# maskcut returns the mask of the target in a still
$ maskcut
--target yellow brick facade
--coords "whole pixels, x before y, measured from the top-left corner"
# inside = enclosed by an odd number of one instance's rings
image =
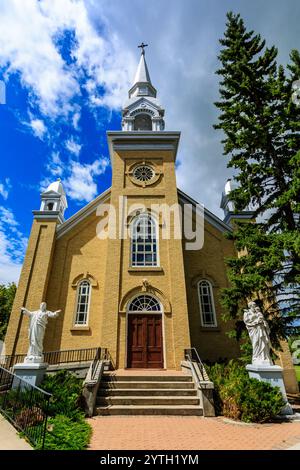
[[[207,361],[216,361],[220,359],[233,358],[239,356],[239,349],[236,340],[230,339],[226,333],[233,329],[233,323],[222,321],[222,308],[220,302],[220,289],[228,286],[224,257],[230,256],[234,256],[234,249],[232,241],[226,239],[221,231],[217,229],[207,222],[205,222],[204,229],[204,244],[202,249],[197,251],[187,250],[184,251],[185,274],[188,304],[189,319],[191,339],[192,346],[196,347],[202,360]],[[209,280],[212,286],[217,325],[214,327],[209,327],[201,326],[199,298],[198,291],[198,282],[203,279]]]
[[[233,326],[222,321],[222,308],[220,302],[220,289],[228,286],[224,257],[235,255],[233,243],[224,237],[226,226],[214,216],[205,218],[203,247],[196,251],[185,250],[185,242],[172,236],[168,239],[162,239],[162,228],[166,222],[162,216],[158,215],[159,235],[159,268],[132,268],[130,262],[130,239],[100,239],[97,235],[97,227],[101,218],[96,213],[98,205],[111,203],[118,212],[122,198],[126,197],[128,207],[134,204],[136,209],[142,206],[149,210],[153,204],[166,204],[171,206],[181,201],[176,185],[175,164],[178,136],[170,136],[167,146],[157,138],[146,136],[144,141],[127,141],[128,133],[110,133],[110,147],[113,175],[111,190],[98,198],[61,225],[57,221],[41,215],[34,220],[24,263],[6,337],[7,354],[25,353],[28,347],[27,334],[28,320],[20,316],[20,309],[23,305],[32,310],[37,309],[41,301],[46,301],[50,310],[62,309],[58,318],[49,320],[44,343],[45,351],[97,347],[108,348],[114,367],[123,368],[127,366],[127,303],[136,295],[143,292],[145,278],[147,282],[147,291],[157,297],[163,306],[164,368],[179,369],[185,348],[195,346],[203,360],[214,361],[219,359],[237,357],[239,353],[237,343],[226,334]],[[209,328],[201,326],[197,282],[202,279],[208,279],[212,285],[217,325]],[[74,325],[78,281],[89,278],[91,285],[91,292],[88,321],[87,325],[79,327]],[[134,184],[131,175],[132,166],[138,162],[151,162],[157,171],[157,177],[154,184],[145,187]],[[128,211],[125,222],[128,227],[133,213]],[[117,234],[120,229],[120,221],[117,215],[116,222]]]
[[[160,264],[159,268],[130,268],[130,239],[122,240],[108,240],[106,274],[104,294],[105,301],[104,322],[101,345],[108,348],[116,367],[126,367],[127,324],[126,307],[126,299],[130,299],[135,294],[142,293],[143,279],[147,279],[150,291],[159,298],[164,306],[163,320],[164,360],[164,366],[168,368],[180,368],[180,362],[184,356],[184,349],[190,347],[190,341],[185,284],[183,256],[181,240],[172,239],[168,240],[162,239],[160,230],[159,248]],[[120,196],[126,196],[129,209],[128,217],[130,218],[130,208],[133,204],[137,208],[143,205],[146,209],[150,209],[152,204],[164,204],[172,205],[178,202],[178,198],[175,178],[174,151],[150,150],[132,150],[128,151],[115,151],[113,155],[113,180],[111,192],[111,204],[118,209],[120,202]],[[155,184],[144,188],[133,184],[127,172],[134,162],[150,161],[154,162],[160,173],[160,178]]]

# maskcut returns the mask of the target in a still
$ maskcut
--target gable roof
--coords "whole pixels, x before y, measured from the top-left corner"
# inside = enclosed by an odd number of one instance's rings
[[[111,188],[109,188],[102,193],[60,225],[59,224],[56,231],[57,235],[57,238],[60,238],[66,233],[94,212],[96,211],[99,204],[104,203],[110,198]],[[205,220],[218,230],[223,233],[228,231],[232,231],[232,228],[220,219],[210,211],[204,207],[204,214]],[[185,193],[179,189],[177,189],[179,201],[190,204],[194,207],[195,209],[198,203],[193,199]]]

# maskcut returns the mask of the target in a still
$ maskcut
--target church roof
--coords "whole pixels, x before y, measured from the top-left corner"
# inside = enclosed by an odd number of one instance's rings
[[[57,238],[60,238],[66,233],[79,223],[83,221],[87,217],[96,211],[99,204],[104,203],[109,200],[111,192],[111,188],[109,188],[93,200],[68,219],[63,223],[57,226]],[[220,219],[208,209],[204,208],[204,216],[205,220],[222,233],[232,231],[232,227],[227,224]],[[179,201],[190,204],[195,207],[199,203],[179,189],[177,189]]]

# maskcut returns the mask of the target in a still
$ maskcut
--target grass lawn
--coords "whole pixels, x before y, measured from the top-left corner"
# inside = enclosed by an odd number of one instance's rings
[[[300,382],[300,365],[296,365],[298,366],[295,366],[296,374],[298,382]]]

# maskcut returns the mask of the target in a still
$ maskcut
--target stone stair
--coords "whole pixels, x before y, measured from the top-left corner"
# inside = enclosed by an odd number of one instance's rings
[[[101,415],[193,415],[202,416],[203,412],[192,377],[187,375],[170,375],[166,372],[165,374],[155,375],[119,375],[112,373],[104,373],[99,388],[96,404],[96,414]]]

